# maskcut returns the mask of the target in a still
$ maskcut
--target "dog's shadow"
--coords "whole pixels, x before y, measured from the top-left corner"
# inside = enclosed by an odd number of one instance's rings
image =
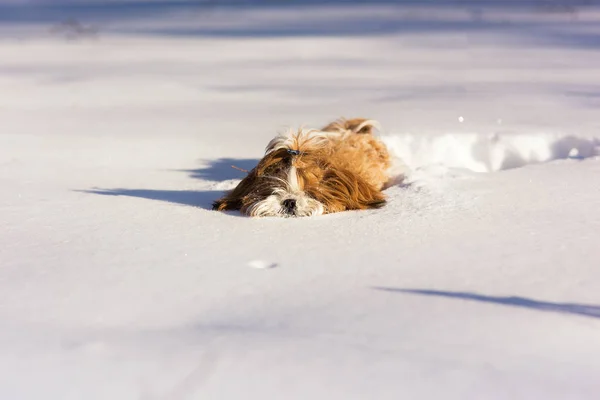
[[[201,208],[208,210],[212,210],[212,203],[225,192],[219,191],[203,191],[181,190],[164,190],[142,189],[134,189],[118,188],[110,189],[94,188],[86,190],[77,190],[77,192],[110,196],[120,196],[135,197],[145,199],[154,200]]]
[[[121,196],[134,197],[171,203],[200,208],[207,210],[212,210],[212,203],[223,195],[226,192],[222,190],[169,190],[147,189],[117,188],[108,189],[104,188],[94,188],[85,190],[76,190],[76,192],[117,197]],[[246,172],[255,167],[259,160],[255,159],[245,159],[221,158],[214,160],[204,161],[205,166],[196,169],[186,170],[178,170],[176,171],[188,173],[191,178],[212,182],[222,182],[237,179],[241,179],[246,176]],[[229,212],[226,214],[240,216],[241,214],[237,212]]]
[[[225,158],[220,158],[215,160],[204,160],[203,163],[207,165],[200,168],[194,169],[179,170],[179,171],[188,173],[191,178],[215,182],[220,182],[235,179],[241,179],[245,177],[248,171],[252,170],[258,163],[260,159],[247,159]]]

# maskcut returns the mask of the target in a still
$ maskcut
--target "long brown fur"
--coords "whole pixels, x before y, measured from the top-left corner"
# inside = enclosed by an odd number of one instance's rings
[[[222,198],[213,203],[213,210],[223,211],[228,210],[241,210],[244,214],[250,204],[251,204],[258,198],[269,195],[273,189],[273,185],[282,185],[281,179],[285,179],[287,173],[286,168],[291,164],[291,158],[286,149],[280,149],[266,155],[260,161],[236,187]]]
[[[360,134],[372,134],[375,127],[373,123],[367,123],[371,121],[363,118],[357,118],[349,119],[341,118],[337,120],[330,123],[321,129],[323,130],[321,131],[334,132],[332,131],[353,133]]]
[[[385,203],[385,197],[381,190],[388,181],[387,171],[392,164],[386,146],[371,134],[374,124],[365,119],[357,118],[348,120],[338,120],[327,125],[321,131],[339,133],[327,137],[326,141],[304,140],[300,132],[287,148],[279,148],[266,154],[256,167],[250,171],[237,187],[213,204],[214,210],[240,210],[247,214],[249,207],[259,199],[264,198],[279,187],[284,187],[287,173],[292,165],[296,168],[299,189],[324,205],[324,213],[331,213],[349,210],[357,210],[382,207]],[[287,150],[297,151],[298,154],[291,153]]]

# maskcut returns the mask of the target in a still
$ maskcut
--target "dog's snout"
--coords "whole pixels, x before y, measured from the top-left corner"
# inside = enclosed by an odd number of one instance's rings
[[[283,206],[288,213],[292,213],[295,211],[296,205],[296,200],[292,199],[287,199],[282,202],[282,204]]]

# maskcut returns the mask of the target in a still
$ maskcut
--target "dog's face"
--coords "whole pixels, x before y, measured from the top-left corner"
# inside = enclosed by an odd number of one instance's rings
[[[240,210],[245,214],[252,216],[282,216],[282,217],[319,215],[324,213],[324,207],[322,203],[307,194],[301,187],[294,161],[295,155],[283,147],[267,154],[259,163],[238,185],[234,190],[213,204],[213,208],[217,210]]]
[[[384,196],[375,188],[359,175],[335,162],[336,158],[327,132],[309,131],[286,137],[282,136],[275,139],[269,144],[266,155],[252,171],[240,182],[236,188],[213,204],[214,210],[240,210],[245,214],[252,216],[268,216],[291,217],[312,216],[341,211],[382,207],[385,202]]]

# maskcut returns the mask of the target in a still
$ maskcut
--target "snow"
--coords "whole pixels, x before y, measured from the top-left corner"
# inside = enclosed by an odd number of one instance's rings
[[[400,158],[412,171],[433,166],[439,166],[456,169],[465,169],[476,172],[494,172],[507,169],[516,168],[531,164],[569,158],[578,159],[584,159],[600,155],[600,140],[594,136],[554,135],[541,133],[535,134],[491,134],[464,133],[460,134],[418,135],[407,134],[384,136],[384,140],[395,156]]]
[[[598,260],[600,185],[598,101],[600,92],[599,9],[593,5],[558,11],[490,2],[488,7],[379,3],[368,7],[330,2],[324,7],[220,7],[209,17],[181,1],[173,11],[159,14],[80,9],[83,22],[98,25],[98,36],[67,40],[48,33],[48,27],[62,18],[60,6],[47,13],[16,13],[19,2],[4,2],[14,19],[0,19],[0,399],[236,399],[240,398],[331,399],[596,399],[600,386],[600,272]],[[385,143],[411,168],[408,184],[387,189],[389,202],[384,209],[299,219],[255,219],[210,211],[210,203],[244,176],[237,168],[252,169],[272,135],[288,126],[320,126],[340,116],[375,118],[382,123]]]

